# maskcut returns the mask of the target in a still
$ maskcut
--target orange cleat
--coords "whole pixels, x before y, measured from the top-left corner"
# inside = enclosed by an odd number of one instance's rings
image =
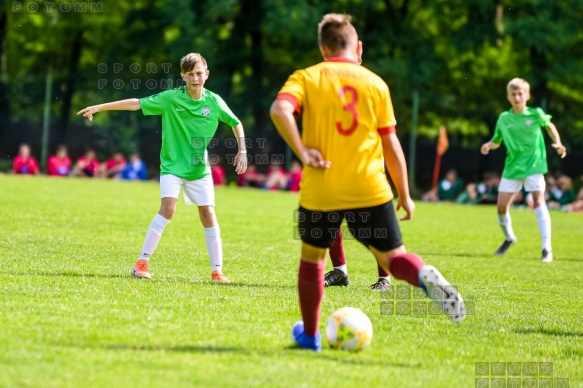
[[[212,274],[212,280],[213,282],[224,283],[230,283],[230,280],[222,273],[218,271],[213,271]]]
[[[151,277],[150,273],[148,272],[148,268],[149,262],[145,260],[138,260],[132,269],[131,274],[136,277],[141,278],[146,278],[150,279]]]

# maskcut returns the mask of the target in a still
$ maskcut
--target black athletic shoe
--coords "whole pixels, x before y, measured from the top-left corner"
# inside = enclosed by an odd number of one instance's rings
[[[542,259],[541,257],[542,262],[552,262],[553,258],[552,251],[549,251],[545,249],[543,249],[542,252]]]
[[[325,274],[324,283],[324,287],[335,286],[346,286],[350,283],[349,276],[340,270],[335,268],[335,269]]]
[[[495,255],[498,256],[504,256],[507,251],[516,241],[510,240],[505,240],[499,248],[495,251]]]
[[[375,283],[371,285],[371,289],[372,291],[385,292],[392,292],[392,286],[389,279],[382,278],[379,278],[376,283]]]

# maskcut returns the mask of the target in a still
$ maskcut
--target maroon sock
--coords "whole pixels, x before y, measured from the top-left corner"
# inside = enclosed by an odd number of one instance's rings
[[[406,253],[397,255],[390,260],[389,265],[389,272],[397,279],[404,280],[414,286],[419,287],[418,275],[420,270],[425,264],[421,257],[414,253]]]
[[[300,306],[304,325],[304,333],[312,337],[317,334],[321,300],[324,292],[324,280],[323,282],[325,261],[321,261],[317,264],[306,262],[302,260],[300,263],[298,279],[298,286]]]
[[[335,267],[341,266],[346,264],[343,246],[343,242],[342,235],[340,227],[336,236],[331,245],[329,254],[333,265]]]
[[[377,263],[378,272],[378,276],[381,277],[386,277],[390,276],[390,273],[386,271]]]

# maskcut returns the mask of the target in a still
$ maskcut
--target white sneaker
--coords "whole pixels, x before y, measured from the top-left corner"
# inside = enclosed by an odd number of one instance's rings
[[[553,256],[552,251],[551,251],[544,249],[542,251],[542,256],[541,261],[547,263],[552,262],[553,258]]]
[[[458,323],[464,320],[466,315],[466,308],[462,297],[457,291],[441,274],[435,267],[426,265],[419,271],[419,277],[420,283],[429,298],[433,300],[442,311],[453,321]]]

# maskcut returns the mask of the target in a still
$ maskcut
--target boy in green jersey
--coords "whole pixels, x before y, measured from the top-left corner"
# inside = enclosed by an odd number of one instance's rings
[[[539,228],[542,240],[542,262],[552,262],[551,231],[550,216],[544,199],[545,183],[543,174],[547,173],[547,166],[545,145],[541,129],[545,129],[553,141],[552,146],[563,159],[566,155],[566,150],[561,142],[559,134],[554,124],[550,121],[551,116],[546,114],[541,108],[530,108],[525,105],[530,97],[529,91],[530,85],[523,79],[515,78],[510,81],[507,87],[507,97],[513,109],[501,113],[498,119],[493,138],[481,146],[481,153],[485,155],[491,150],[497,149],[503,141],[507,150],[507,155],[500,185],[497,203],[498,221],[505,236],[505,241],[494,253],[499,256],[503,256],[511,245],[517,241],[513,231],[509,211],[514,195],[521,190],[523,185],[527,191],[532,192],[534,203],[534,210],[537,216]]]
[[[147,232],[140,256],[132,269],[132,275],[141,278],[151,278],[148,267],[150,258],[157,246],[163,231],[174,214],[181,187],[187,205],[196,203],[204,232],[212,269],[212,280],[216,282],[230,282],[222,272],[222,243],[219,227],[214,210],[215,201],[214,190],[206,148],[217,129],[219,120],[232,127],[238,142],[239,149],[233,163],[238,174],[244,173],[247,165],[243,126],[221,97],[204,88],[205,82],[209,75],[206,61],[200,54],[190,53],[181,59],[181,76],[187,86],[165,91],[142,99],[127,99],[88,107],[78,112],[92,121],[94,113],[109,110],[142,110],[144,115],[162,115],[161,175],[160,179],[161,205]]]

